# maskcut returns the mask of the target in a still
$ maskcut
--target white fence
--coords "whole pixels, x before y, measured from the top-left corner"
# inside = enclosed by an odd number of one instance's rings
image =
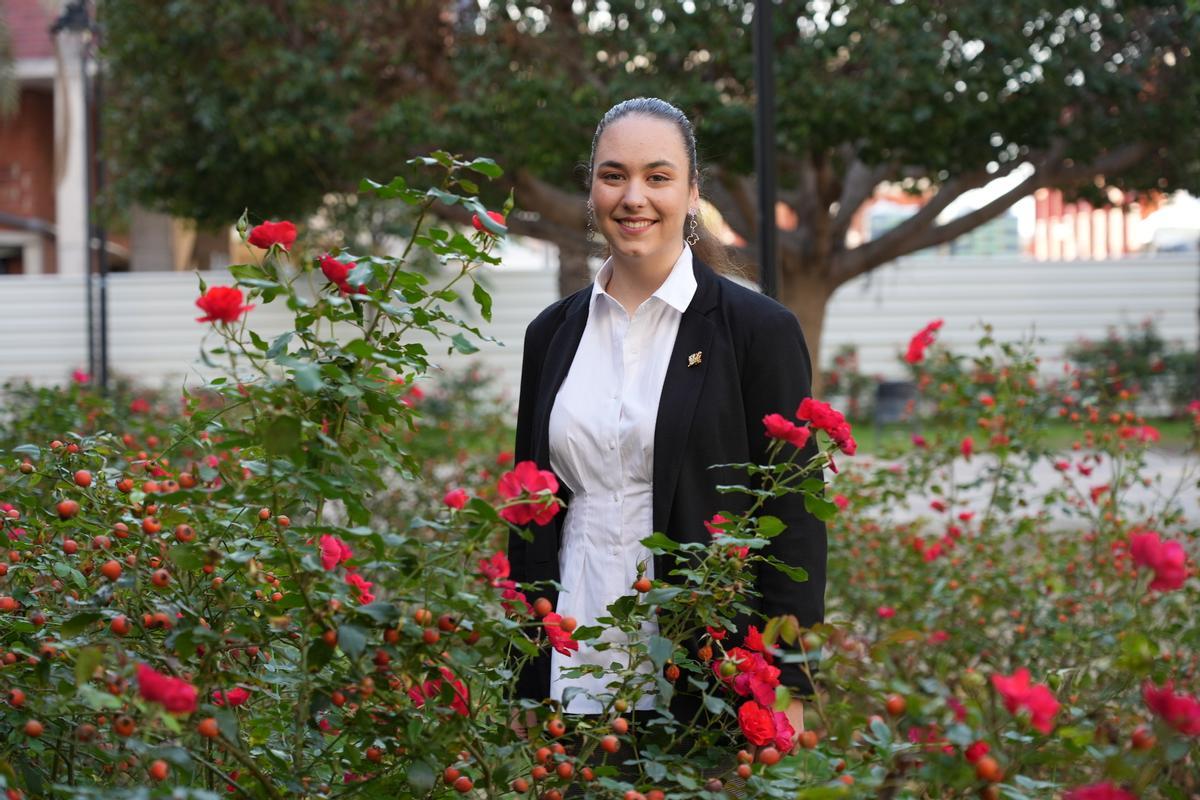
[[[1045,340],[1036,347],[1050,369],[1065,347],[1082,337],[1101,338],[1108,328],[1153,319],[1165,338],[1195,347],[1198,332],[1197,309],[1200,298],[1200,267],[1194,254],[1131,258],[1122,261],[1046,263],[1003,257],[911,258],[885,267],[840,289],[830,306],[822,345],[824,363],[843,342],[857,344],[863,372],[895,376],[902,371],[897,359],[913,332],[936,316],[946,319],[940,340],[956,347],[970,348],[981,333],[980,321],[989,322],[1000,339],[1017,339],[1035,335]],[[196,323],[197,280],[193,273],[151,272],[109,276],[111,369],[151,385],[194,383],[210,372],[197,358],[208,325]],[[42,384],[65,381],[73,369],[86,367],[84,286],[81,277],[35,276],[0,276],[0,381],[23,377]],[[516,387],[524,326],[557,295],[555,271],[542,263],[514,264],[488,269],[481,278],[494,293],[494,319],[481,328],[503,345],[483,344],[477,358]],[[290,315],[279,302],[251,311],[252,326],[265,338],[290,328]],[[449,367],[468,364],[467,356],[436,357]],[[205,273],[205,280],[212,285],[228,278],[219,273]],[[445,354],[447,347],[430,343],[430,353]]]

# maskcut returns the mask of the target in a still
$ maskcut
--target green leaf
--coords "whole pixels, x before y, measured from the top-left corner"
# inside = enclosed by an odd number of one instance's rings
[[[89,626],[101,618],[101,614],[97,612],[82,612],[72,617],[63,623],[61,627],[61,635],[65,638],[71,638],[83,631]]]
[[[91,681],[95,668],[103,661],[103,648],[93,646],[83,648],[78,654],[75,665],[76,687],[84,686]]]
[[[653,552],[661,551],[670,552],[674,552],[680,549],[680,544],[661,532],[656,532],[641,540],[641,544]]]
[[[682,587],[674,586],[666,586],[653,588],[645,594],[643,601],[651,605],[660,605],[667,602],[686,590]]]
[[[651,659],[657,668],[661,669],[673,655],[674,649],[674,644],[671,640],[661,636],[655,635],[650,637],[648,644],[648,652]]]
[[[305,364],[296,367],[294,370],[294,378],[297,388],[302,392],[306,394],[314,394],[320,391],[323,386],[320,370],[315,364]]]
[[[588,641],[600,637],[606,629],[604,626],[578,626],[572,633],[572,638],[577,641]]]
[[[239,283],[248,280],[261,280],[269,278],[262,268],[255,264],[238,264],[229,267],[229,272]]]
[[[369,604],[357,607],[357,611],[369,617],[379,624],[392,624],[400,618],[400,612],[398,608],[390,603],[380,601],[376,601]]]
[[[791,703],[791,693],[787,686],[779,684],[776,688],[776,695],[773,710],[778,711],[785,711]]]
[[[808,573],[802,568],[788,565],[774,557],[768,556],[765,559],[770,565],[793,580],[799,582],[803,582],[808,580]]]
[[[480,157],[475,159],[465,166],[469,169],[485,175],[490,178],[500,178],[503,174],[503,169],[492,159]]]
[[[831,520],[837,515],[838,511],[837,506],[833,503],[812,495],[804,495],[804,504],[806,509],[820,520],[825,521]]]
[[[363,652],[366,646],[367,640],[365,632],[359,627],[352,625],[341,625],[338,629],[338,646],[344,653],[352,659],[358,658]]]
[[[288,346],[295,332],[288,331],[275,338],[266,352],[266,357],[270,359],[274,359],[281,355],[286,354]]]
[[[122,708],[123,700],[106,691],[102,691],[90,683],[77,681],[77,696],[84,705],[93,710],[108,710]],[[88,678],[92,677],[89,672]]]
[[[492,318],[492,298],[482,285],[476,282],[472,291],[473,297],[480,307],[480,312],[484,319],[490,322]]]
[[[759,535],[767,538],[771,538],[777,536],[785,530],[786,526],[779,518],[772,516],[764,516],[757,519],[757,528]]]
[[[718,696],[710,694],[704,694],[703,699],[704,705],[709,712],[715,715],[730,714],[734,713],[728,703]]]
[[[432,790],[436,781],[434,768],[424,761],[414,761],[408,769],[407,780],[414,793],[418,796],[423,796]]]
[[[480,349],[473,344],[461,333],[457,333],[450,337],[455,349],[464,354],[472,354],[478,352]]]
[[[331,661],[335,653],[334,649],[328,645],[320,638],[315,638],[310,646],[306,657],[307,669],[311,672],[319,670]]]
[[[301,451],[301,423],[297,418],[289,416],[283,416],[274,418],[268,426],[263,437],[263,443],[268,453],[276,455],[292,455]]]

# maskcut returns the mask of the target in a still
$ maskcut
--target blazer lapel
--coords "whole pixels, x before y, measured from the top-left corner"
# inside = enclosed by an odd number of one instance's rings
[[[549,442],[549,418],[558,390],[567,374],[582,337],[588,316],[590,292],[581,292],[576,301],[568,309],[562,322],[555,331],[547,350],[540,377],[534,413],[531,449],[534,460],[541,469],[551,469]],[[561,512],[546,526],[535,525],[531,527],[534,537],[528,552],[530,564],[554,564],[551,577],[557,579],[556,567],[559,544],[559,533],[563,517]],[[566,502],[570,501],[570,491],[564,484],[560,484],[559,496]]]
[[[664,380],[656,421],[654,444],[652,531],[670,534],[666,529],[680,472],[682,468],[685,446],[698,400],[711,361],[710,344],[716,327],[706,314],[716,305],[717,283],[715,273],[699,260],[694,260],[694,271],[697,281],[697,288],[692,300],[682,317]]]

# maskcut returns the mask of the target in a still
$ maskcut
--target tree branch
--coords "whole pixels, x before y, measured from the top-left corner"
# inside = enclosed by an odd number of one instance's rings
[[[874,194],[875,189],[895,168],[894,164],[887,163],[871,166],[855,158],[847,171],[838,203],[838,209],[834,218],[831,233],[835,252],[844,249],[844,241],[857,210]]]
[[[758,216],[752,180],[745,176],[735,174],[725,169],[718,169],[715,174],[716,181],[710,184],[706,193],[710,201],[717,207],[726,223],[742,238],[747,241],[754,240],[758,225]]]

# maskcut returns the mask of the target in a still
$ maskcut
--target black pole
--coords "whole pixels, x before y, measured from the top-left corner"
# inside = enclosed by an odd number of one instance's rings
[[[763,293],[773,298],[778,296],[776,265],[777,235],[775,220],[776,190],[776,174],[773,55],[774,43],[772,20],[772,0],[756,0],[754,16],[754,48],[755,52],[754,79],[756,89],[755,166],[758,186],[759,230],[759,261],[760,283]]]
[[[94,156],[96,189],[92,197],[89,216],[95,226],[95,236],[98,242],[98,373],[98,385],[102,393],[107,394],[109,381],[108,302],[107,287],[108,274],[107,229],[96,206],[96,198],[104,192],[106,165],[103,157],[102,138],[103,67],[99,54],[99,19],[92,28],[93,39],[91,44],[96,56],[96,74],[91,95],[90,122],[95,125]]]
[[[84,118],[81,125],[85,151],[85,162],[84,167],[89,218],[85,223],[85,287],[88,365],[88,373],[93,384],[97,374],[97,344],[95,340],[95,294],[93,277],[92,230],[90,215],[93,199],[93,179],[90,160],[90,122],[88,118],[90,111],[90,92],[88,86],[87,64],[88,60],[86,44],[80,51],[80,62],[85,98]],[[50,28],[51,35],[57,36],[64,30],[82,34],[90,28],[85,0],[71,0]]]

